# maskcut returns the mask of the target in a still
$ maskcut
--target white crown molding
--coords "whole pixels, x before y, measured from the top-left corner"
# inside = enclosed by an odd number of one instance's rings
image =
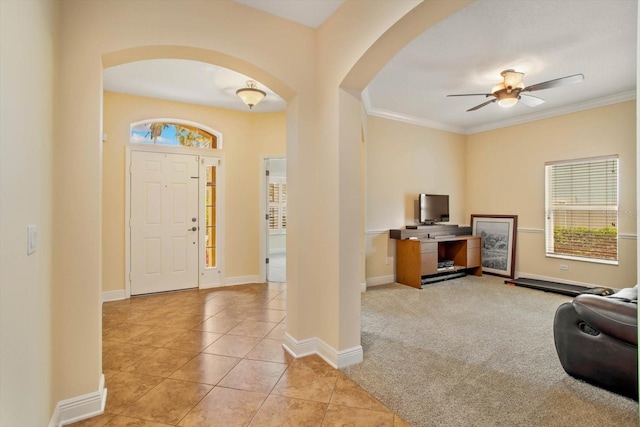
[[[605,106],[628,101],[636,99],[636,90],[608,96],[553,109],[538,113],[529,114],[525,116],[493,123],[467,128],[465,134],[468,135],[506,127],[525,123],[554,117],[577,112]]]
[[[362,93],[362,98],[363,104],[368,115],[407,123],[430,128],[456,133],[461,134],[465,134],[465,129],[460,127],[447,125],[443,123],[422,118],[377,108],[372,106],[368,88],[365,88]]]
[[[369,115],[407,123],[465,135],[469,135],[539,120],[605,106],[636,99],[636,90],[629,91],[621,93],[549,110],[543,112],[530,114],[516,118],[465,128],[404,114],[381,109],[372,106],[368,88],[366,88],[362,93],[363,104],[367,113]]]

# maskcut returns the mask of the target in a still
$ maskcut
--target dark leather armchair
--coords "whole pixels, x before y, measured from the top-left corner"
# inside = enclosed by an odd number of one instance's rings
[[[638,284],[633,288],[626,288],[607,296],[584,294],[579,295],[570,302],[562,304],[556,311],[554,322],[554,335],[556,350],[563,368],[569,375],[622,395],[638,400],[637,302]]]

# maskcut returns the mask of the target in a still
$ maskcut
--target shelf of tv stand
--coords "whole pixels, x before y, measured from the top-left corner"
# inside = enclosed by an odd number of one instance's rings
[[[465,235],[457,235],[455,236],[441,236],[437,238],[422,238],[396,239],[396,282],[417,288],[422,288],[422,277],[434,278],[440,275],[445,275],[462,271],[479,276],[482,276],[481,259],[481,236]],[[443,260],[450,260],[454,262],[453,268],[438,268],[438,262]]]

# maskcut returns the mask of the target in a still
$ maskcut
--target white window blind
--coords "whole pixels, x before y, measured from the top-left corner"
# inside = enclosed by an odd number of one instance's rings
[[[269,206],[269,214],[268,223],[270,234],[284,233],[286,232],[287,222],[287,195],[286,178],[269,178],[268,188]]]
[[[618,155],[588,159],[584,159],[560,162],[550,162],[545,165],[546,194],[545,199],[546,223],[545,235],[547,256],[551,256],[616,264],[618,259]]]

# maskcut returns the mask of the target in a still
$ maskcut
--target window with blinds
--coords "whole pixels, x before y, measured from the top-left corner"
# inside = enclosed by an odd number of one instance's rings
[[[547,256],[617,264],[618,258],[618,156],[611,156],[559,162],[549,162],[545,164],[545,179],[546,183],[545,198],[546,226],[545,235]]]

